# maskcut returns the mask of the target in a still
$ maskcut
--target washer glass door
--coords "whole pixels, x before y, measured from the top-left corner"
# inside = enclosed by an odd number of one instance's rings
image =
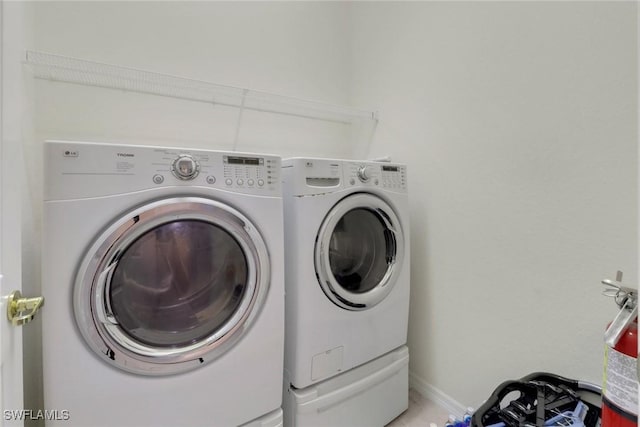
[[[391,207],[381,199],[370,194],[359,193],[341,200],[328,214],[319,231],[315,254],[316,271],[323,291],[336,304],[349,310],[362,310],[373,306],[383,300],[393,287],[399,271],[398,264],[402,262],[403,249],[404,245],[402,231],[398,218]]]
[[[240,213],[225,205],[204,198],[186,197],[157,201],[127,214],[99,236],[81,266],[74,289],[74,307],[78,326],[91,348],[109,362],[124,370],[142,374],[158,375],[190,370],[221,355],[237,342],[255,317],[266,295],[269,278],[269,262],[267,248],[256,228]]]

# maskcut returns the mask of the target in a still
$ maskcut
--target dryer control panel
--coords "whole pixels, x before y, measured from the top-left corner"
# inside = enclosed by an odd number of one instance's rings
[[[262,157],[240,156],[224,155],[223,160],[224,165],[223,172],[226,186],[231,186],[235,185],[241,188],[245,186],[249,188],[263,188],[267,186],[273,185],[279,176],[279,162],[277,165],[270,159]]]
[[[47,141],[45,145],[47,151],[45,167],[51,167],[62,172],[60,178],[46,184],[45,189],[46,197],[57,198],[94,196],[116,194],[133,191],[171,186],[200,186],[222,189],[240,193],[270,196],[281,196],[280,168],[280,157],[275,156],[233,152],[111,144],[89,143],[57,141]]]
[[[381,180],[383,188],[394,188],[406,190],[406,166],[393,165],[389,164],[390,165],[381,164]]]

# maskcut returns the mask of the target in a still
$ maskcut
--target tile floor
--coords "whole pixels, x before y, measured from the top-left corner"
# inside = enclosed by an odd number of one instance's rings
[[[442,427],[448,419],[449,415],[448,412],[431,401],[426,399],[419,393],[413,389],[409,389],[409,408],[402,414],[385,427],[433,427],[432,424]]]

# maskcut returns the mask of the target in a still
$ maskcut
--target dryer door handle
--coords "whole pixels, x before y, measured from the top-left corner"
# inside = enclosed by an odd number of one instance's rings
[[[117,259],[111,263],[104,271],[102,271],[98,277],[95,290],[96,313],[100,322],[107,324],[117,325],[118,323],[111,311],[107,309],[107,297],[113,272],[118,263]]]

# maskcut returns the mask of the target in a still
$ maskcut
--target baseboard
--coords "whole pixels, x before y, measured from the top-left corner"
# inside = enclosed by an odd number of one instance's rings
[[[409,386],[418,392],[425,398],[435,403],[453,415],[461,419],[466,410],[466,406],[457,401],[450,396],[430,384],[411,370],[409,373]]]

